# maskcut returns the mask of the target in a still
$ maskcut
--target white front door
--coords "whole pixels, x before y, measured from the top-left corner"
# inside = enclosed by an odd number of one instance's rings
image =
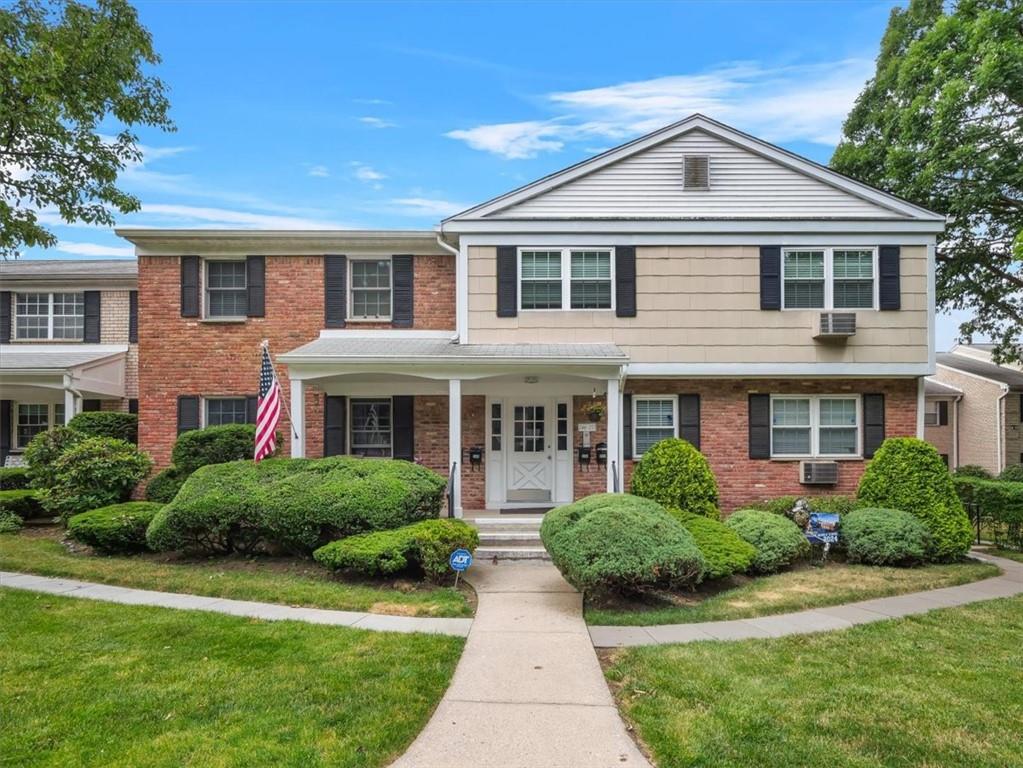
[[[551,411],[550,404],[545,401],[511,402],[510,414],[511,442],[507,465],[507,502],[550,502],[552,498],[553,476],[553,450],[550,426]]]

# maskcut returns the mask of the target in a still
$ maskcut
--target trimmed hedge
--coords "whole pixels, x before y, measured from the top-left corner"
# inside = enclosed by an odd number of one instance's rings
[[[999,474],[998,479],[999,481],[1008,482],[1023,482],[1023,464],[1009,465]]]
[[[756,552],[752,564],[752,570],[761,573],[772,573],[790,565],[800,558],[809,554],[810,547],[803,532],[790,520],[785,517],[761,510],[745,509],[733,513],[725,520],[725,524],[741,538],[755,548]]]
[[[172,466],[165,469],[155,475],[146,485],[145,496],[148,501],[164,504],[171,502],[189,476],[177,468]]]
[[[172,465],[186,477],[202,466],[252,459],[254,451],[255,437],[255,424],[227,424],[184,432],[178,437],[172,450]]]
[[[715,519],[719,519],[717,482],[707,460],[697,449],[685,440],[674,438],[660,441],[647,449],[633,471],[631,489],[633,494],[653,500],[665,507],[677,509]]]
[[[935,448],[930,444],[917,438],[889,438],[884,441],[867,467],[860,481],[857,497],[863,506],[901,510],[911,513],[924,523],[931,535],[930,559],[946,561],[960,558],[966,554],[971,544],[972,534],[969,520],[954,487],[952,478]]]
[[[0,512],[8,512],[16,515],[22,519],[30,519],[42,516],[44,511],[39,498],[39,492],[31,489],[0,490]]]
[[[297,552],[309,552],[328,541],[366,532],[392,529],[421,520],[437,517],[446,487],[446,479],[424,467],[401,460],[369,459],[345,456],[320,459],[272,459],[254,463],[250,460],[211,465],[200,468],[190,476],[172,501],[157,514],[146,536],[153,550],[195,550],[209,553],[248,552],[269,548],[281,548]]]
[[[68,522],[68,534],[72,539],[100,550],[113,553],[128,553],[147,550],[146,531],[153,518],[163,505],[157,503],[136,501],[112,505],[72,516]]]
[[[957,477],[970,477],[982,479],[993,479],[992,473],[984,467],[979,465],[961,465],[952,474]]]
[[[693,538],[683,525],[654,501],[636,496],[617,494],[597,494],[555,509],[545,515],[541,528],[541,537],[554,563],[568,582],[583,592],[638,591],[655,588],[667,588],[696,583],[702,578],[705,568],[704,559]]]
[[[92,411],[77,414],[69,421],[67,426],[89,437],[104,437],[122,440],[135,444],[138,442],[138,415],[129,413],[113,411]]]
[[[313,554],[314,559],[322,565],[335,570],[348,570],[371,576],[383,576],[401,572],[417,566],[430,580],[438,581],[450,574],[449,557],[456,549],[463,548],[473,552],[480,543],[475,528],[459,520],[431,519],[392,530],[367,533],[332,542],[316,550]]]
[[[0,534],[9,533],[14,533],[19,532],[23,525],[22,518],[12,512],[0,508]]]
[[[851,513],[842,520],[842,534],[849,562],[888,566],[914,566],[925,561],[931,546],[930,535],[924,523],[910,513],[899,510],[871,508],[862,508]]]
[[[964,504],[974,506],[982,516],[995,524],[994,531],[997,540],[1006,539],[1010,545],[1023,549],[1023,482],[1009,482],[957,476],[953,480],[956,492]]]
[[[678,510],[668,509],[669,513],[676,517],[693,537],[705,560],[704,579],[718,579],[747,571],[751,566],[756,555],[756,549],[740,537],[730,528],[720,521]]]
[[[82,433],[64,426],[56,426],[38,434],[30,442],[25,450],[24,457],[27,464],[31,486],[41,489],[49,488],[56,484],[56,463],[62,454],[87,438]]]
[[[30,482],[27,467],[0,467],[0,490],[17,490],[29,488]]]
[[[84,439],[60,455],[54,467],[55,483],[41,492],[41,500],[45,509],[66,519],[77,514],[127,500],[137,483],[145,477],[151,466],[151,460],[134,445],[126,441],[110,438],[97,437]]]

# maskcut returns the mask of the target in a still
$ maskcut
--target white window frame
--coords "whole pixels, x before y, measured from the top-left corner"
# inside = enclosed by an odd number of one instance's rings
[[[616,248],[612,246],[518,246],[516,255],[517,281],[517,311],[522,312],[611,312],[616,311]],[[581,308],[575,309],[571,307],[571,255],[572,251],[605,251],[609,253],[610,261],[610,287],[611,299],[610,306],[605,308]],[[560,308],[533,309],[522,307],[523,290],[522,261],[522,251],[560,252],[561,262],[561,291],[562,304]]]
[[[863,458],[863,416],[862,395],[846,393],[835,393],[831,394],[771,394],[770,399],[770,408],[769,419],[770,423],[771,459],[803,459],[816,458],[840,460],[854,460]],[[810,400],[810,454],[786,454],[776,453],[774,449],[774,425],[773,421],[774,403],[780,400]],[[856,409],[856,452],[849,454],[826,454],[820,452],[820,401],[831,399],[854,400]]]
[[[84,292],[75,290],[59,291],[44,291],[25,290],[14,292],[12,298],[13,306],[13,337],[15,341],[27,342],[54,341],[72,343],[84,341],[85,335],[84,330],[85,308]],[[82,335],[74,338],[54,338],[54,297],[56,293],[77,295],[81,296],[82,312]],[[47,296],[47,316],[46,336],[41,338],[22,336],[18,335],[18,317],[38,317],[38,315],[23,315],[18,313],[18,296],[34,295],[41,294]]]
[[[389,256],[360,255],[347,257],[346,273],[346,321],[357,323],[363,322],[370,323],[376,322],[387,323],[392,322],[394,306],[394,291],[393,258]],[[367,289],[355,289],[353,278],[353,267],[356,262],[384,262],[389,262],[388,273],[389,281],[388,285],[390,313],[388,315],[372,316],[355,315],[353,311],[354,305],[354,291],[359,290],[383,290],[379,288]]]
[[[202,318],[206,320],[221,321],[243,321],[247,319],[247,314],[237,315],[214,315],[210,314],[209,285],[208,269],[210,263],[233,262],[245,263],[245,258],[223,257],[202,257],[200,273],[202,305]],[[245,289],[235,289],[248,291],[248,277],[246,269],[245,274]]]
[[[781,298],[783,311],[831,311],[848,312],[877,311],[879,306],[879,249],[875,246],[837,246],[796,246],[783,248],[781,256]],[[868,308],[835,308],[834,303],[834,251],[872,251],[872,273],[873,277],[872,306]],[[785,307],[785,254],[793,252],[805,252],[808,251],[824,251],[824,307]]]
[[[679,435],[679,412],[678,395],[633,395],[632,394],[631,411],[633,459],[638,460],[642,458],[642,454],[637,451],[638,444],[637,437],[638,431],[637,406],[640,401],[671,401],[672,405],[672,419],[673,437],[677,438]]]
[[[64,403],[42,403],[18,401],[12,402],[12,410],[11,427],[12,433],[10,436],[12,450],[18,451],[22,451],[28,446],[20,443],[18,426],[19,422],[18,417],[20,406],[25,405],[45,405],[47,408],[47,429],[64,424],[63,418],[58,424],[56,412],[57,408],[63,407]]]
[[[925,400],[924,417],[924,426],[935,427],[939,426],[939,404],[937,400]]]
[[[202,403],[201,412],[201,428],[210,427],[208,415],[208,404],[213,401],[232,400],[241,400],[246,401],[246,409],[247,407],[247,396],[243,395],[223,395],[219,396],[203,396],[201,399]],[[245,424],[250,422],[241,422]]]
[[[390,403],[389,448],[387,456],[371,457],[366,458],[393,458],[394,446],[394,416],[393,397],[389,396],[377,397],[368,396],[366,397],[348,397],[346,400],[346,426],[347,434],[345,435],[348,454],[355,455],[355,447],[353,443],[353,431],[354,423],[352,417],[352,406],[357,402],[382,402],[386,401]]]

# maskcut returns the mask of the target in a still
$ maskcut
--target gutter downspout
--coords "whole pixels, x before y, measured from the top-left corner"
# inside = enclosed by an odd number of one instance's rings
[[[445,241],[443,237],[443,224],[437,229],[436,241],[439,246],[453,255],[455,259],[456,269],[455,283],[456,293],[456,333],[454,338],[456,343],[468,343],[468,291],[467,258],[463,258],[461,248],[455,248]]]
[[[996,401],[996,447],[997,451],[996,460],[997,474],[1000,474],[1005,468],[1006,463],[1004,454],[1005,436],[1007,424],[1007,419],[1003,418],[1005,401],[1009,393],[1009,386],[1004,384],[1002,393]]]

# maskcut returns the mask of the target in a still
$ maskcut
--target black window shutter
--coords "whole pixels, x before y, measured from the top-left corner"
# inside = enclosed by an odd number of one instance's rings
[[[13,428],[12,407],[12,400],[0,400],[0,466],[4,465],[11,446]]]
[[[414,461],[414,396],[394,396],[392,400],[393,438],[393,458]]]
[[[635,317],[637,313],[636,298],[636,248],[632,246],[619,246],[615,248],[616,304],[616,317]]]
[[[324,258],[325,328],[345,328],[346,305],[347,257],[343,255],[326,255]]]
[[[414,288],[414,264],[412,255],[393,255],[392,260],[392,326],[398,328],[411,328],[413,324]]]
[[[84,291],[84,335],[83,339],[85,343],[100,343],[101,331],[101,295],[99,291]]]
[[[864,419],[864,439],[863,452],[865,458],[872,458],[885,439],[885,398],[883,394],[865,394],[862,396]]]
[[[128,413],[137,415],[139,412],[139,400],[136,398],[132,398],[128,400]]]
[[[177,431],[179,435],[186,431],[198,429],[200,425],[199,414],[199,408],[200,398],[197,396],[179,396],[177,403]]]
[[[760,251],[760,309],[765,310],[780,310],[782,306],[781,265],[781,246],[761,246]]]
[[[257,422],[258,400],[257,396],[246,396],[246,419],[247,423],[255,424]]]
[[[700,394],[680,394],[678,398],[679,414],[679,437],[689,442],[698,450],[700,449]]]
[[[101,410],[101,401],[98,399],[82,399],[82,412],[96,412]]]
[[[938,426],[944,426],[949,424],[949,405],[948,401],[940,401],[937,403],[938,409]]]
[[[138,343],[138,291],[129,291],[129,326],[128,331],[129,339],[129,343]]]
[[[632,394],[623,394],[622,416],[623,438],[623,459],[633,459],[633,454],[632,412]]]
[[[9,343],[11,340],[12,326],[12,291],[0,291],[0,343]]]
[[[248,255],[246,261],[247,317],[263,317],[265,313],[265,257],[261,255]]]
[[[894,245],[884,245],[879,247],[879,310],[899,310],[901,306],[900,267],[900,246]]]
[[[346,454],[346,396],[326,396],[324,407],[324,437],[323,454],[326,457]]]
[[[749,394],[748,403],[749,459],[770,459],[770,394]]]
[[[517,249],[513,246],[497,246],[497,317],[517,317],[518,288],[518,282]]]
[[[181,256],[181,317],[199,317],[199,275],[200,263],[199,256]]]

